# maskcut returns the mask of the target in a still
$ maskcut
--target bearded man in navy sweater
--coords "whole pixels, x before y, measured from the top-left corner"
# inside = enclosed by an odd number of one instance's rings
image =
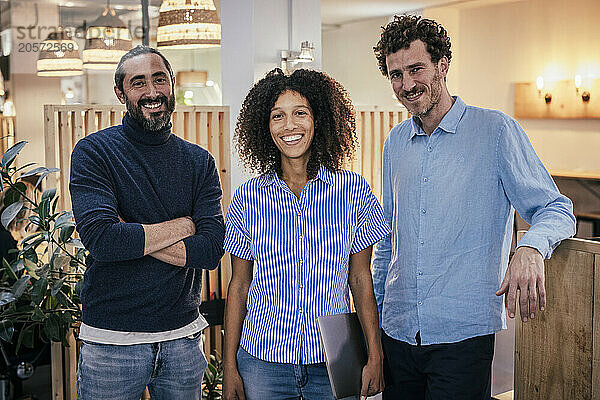
[[[206,364],[199,333],[208,325],[199,312],[202,269],[215,269],[223,254],[224,226],[220,202],[222,193],[214,159],[207,151],[172,134],[170,119],[175,105],[173,72],[165,57],[153,48],[138,46],[122,57],[115,73],[115,94],[127,108],[122,124],[99,131],[79,141],[72,152],[70,189],[74,214],[81,240],[89,252],[82,291],[82,323],[80,333],[82,345],[77,374],[78,400],[103,399],[138,400],[147,385],[152,399],[200,399],[202,378]]]

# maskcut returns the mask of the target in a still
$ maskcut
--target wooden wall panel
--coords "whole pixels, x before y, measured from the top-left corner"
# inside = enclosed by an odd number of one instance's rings
[[[557,248],[550,260],[546,260],[546,278],[547,306],[544,312],[537,312],[535,318],[523,324],[518,318],[516,324],[515,351],[515,400],[598,399],[598,354],[599,346],[597,342],[599,323],[597,317],[600,291],[595,281],[600,260],[600,244],[579,239],[568,239]]]

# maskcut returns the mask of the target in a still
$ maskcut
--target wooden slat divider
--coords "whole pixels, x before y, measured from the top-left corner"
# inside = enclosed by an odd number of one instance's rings
[[[381,168],[377,168],[381,163],[381,148],[382,138],[385,138],[388,132],[383,132],[382,119],[384,113],[373,113],[373,129],[371,138],[372,142],[371,149],[372,150],[371,157],[371,164],[370,168],[371,176],[371,187],[376,197],[381,198]]]
[[[382,176],[382,153],[385,140],[393,127],[408,117],[406,110],[402,107],[356,106],[356,113],[357,136],[359,141],[359,146],[354,160],[350,167],[351,170],[360,174],[367,180],[377,198],[381,200],[382,188],[381,190]]]

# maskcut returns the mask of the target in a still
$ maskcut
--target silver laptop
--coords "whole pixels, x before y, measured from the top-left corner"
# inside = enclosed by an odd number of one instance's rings
[[[360,395],[362,370],[367,361],[367,351],[363,332],[356,312],[335,315],[317,317],[317,324],[322,346],[325,356],[328,373],[333,392],[336,399],[342,399],[347,397]]]

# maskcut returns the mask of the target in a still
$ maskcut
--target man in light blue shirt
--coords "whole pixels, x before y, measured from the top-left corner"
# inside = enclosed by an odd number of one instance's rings
[[[389,78],[395,94],[413,116],[392,129],[385,143],[383,153],[383,206],[393,233],[379,243],[373,264],[374,287],[382,321],[386,387],[383,399],[489,399],[494,336],[505,324],[502,294],[506,297],[508,314],[512,318],[519,300],[522,321],[535,317],[537,306],[542,311],[545,305],[544,264],[560,241],[574,234],[575,224],[571,200],[560,194],[517,121],[502,112],[468,106],[458,97],[449,95],[446,78],[451,58],[450,41],[444,28],[434,21],[406,15],[396,18],[384,27],[375,51],[382,74]],[[508,259],[512,236],[514,209],[532,226],[519,243],[510,265]]]

